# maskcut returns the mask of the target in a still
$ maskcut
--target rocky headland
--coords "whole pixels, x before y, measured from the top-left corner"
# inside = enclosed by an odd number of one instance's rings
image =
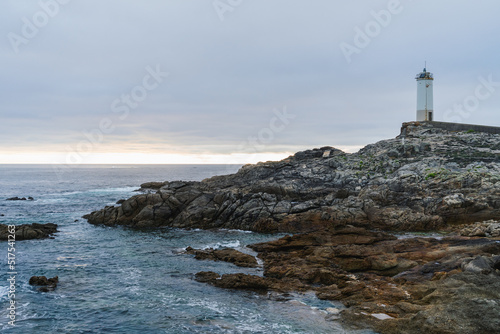
[[[236,174],[215,177],[198,182],[152,182],[141,185],[142,193],[122,202],[120,206],[110,206],[85,216],[90,223],[112,226],[121,225],[139,228],[167,226],[181,228],[231,228],[270,233],[281,232],[296,234],[275,241],[250,246],[264,262],[264,276],[199,272],[195,279],[225,288],[284,291],[314,290],[319,298],[342,301],[348,308],[335,315],[353,326],[370,327],[382,333],[494,333],[500,325],[500,135],[472,131],[452,132],[435,127],[430,123],[404,123],[398,137],[366,146],[357,153],[350,154],[328,147],[301,152],[279,162],[268,162],[244,166]],[[234,259],[232,251],[218,254],[212,251],[199,252],[200,257],[213,260]],[[419,236],[408,232],[425,232]]]

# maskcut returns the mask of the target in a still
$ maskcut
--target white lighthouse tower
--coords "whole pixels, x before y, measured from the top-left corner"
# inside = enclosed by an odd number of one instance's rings
[[[433,121],[433,82],[434,78],[432,73],[426,71],[425,67],[422,72],[418,74],[415,79],[417,80],[417,110],[416,121]]]

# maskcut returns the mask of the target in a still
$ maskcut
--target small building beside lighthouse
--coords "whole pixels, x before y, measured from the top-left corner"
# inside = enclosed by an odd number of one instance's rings
[[[428,73],[425,67],[422,72],[416,75],[417,85],[417,108],[416,121],[433,121],[433,74],[429,72]]]

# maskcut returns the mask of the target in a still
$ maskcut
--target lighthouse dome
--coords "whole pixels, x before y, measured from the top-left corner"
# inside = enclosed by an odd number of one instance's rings
[[[420,80],[433,80],[433,74],[429,72],[426,71],[426,68],[424,68],[422,72],[416,75],[415,79]]]

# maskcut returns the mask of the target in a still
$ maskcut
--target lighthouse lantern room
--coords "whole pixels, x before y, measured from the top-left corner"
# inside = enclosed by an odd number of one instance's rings
[[[417,80],[417,114],[416,121],[433,121],[433,74],[429,72],[428,73],[425,67],[422,72],[418,74],[415,79]]]

